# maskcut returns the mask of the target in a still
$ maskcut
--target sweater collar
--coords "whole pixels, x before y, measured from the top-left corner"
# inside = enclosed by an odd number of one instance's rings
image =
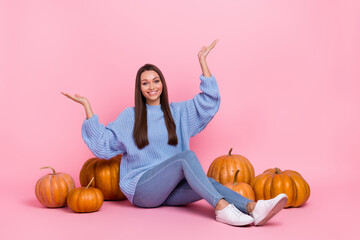
[[[161,109],[161,104],[157,105],[150,105],[146,103],[144,104],[146,104],[146,108],[151,110],[152,109],[156,110],[157,109]]]

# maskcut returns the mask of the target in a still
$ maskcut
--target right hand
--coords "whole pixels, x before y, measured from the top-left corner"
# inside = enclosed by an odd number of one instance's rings
[[[83,105],[83,106],[87,105],[91,105],[90,104],[89,100],[85,97],[81,96],[78,94],[72,95],[67,93],[61,92],[62,94],[76,102],[77,102]]]

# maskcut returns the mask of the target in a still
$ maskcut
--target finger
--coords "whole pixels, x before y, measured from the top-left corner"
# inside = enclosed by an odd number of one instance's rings
[[[61,92],[63,95],[68,96],[69,94],[62,92]]]
[[[211,49],[217,44],[218,40],[219,39],[217,39],[213,41],[209,48],[211,48]]]
[[[63,93],[65,96],[73,100],[75,100],[75,97],[69,94],[65,93]]]

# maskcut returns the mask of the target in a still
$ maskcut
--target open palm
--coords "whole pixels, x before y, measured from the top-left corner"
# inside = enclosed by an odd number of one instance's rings
[[[76,102],[77,102],[83,105],[88,104],[89,102],[87,98],[79,95],[79,94],[72,95],[67,93],[61,92],[62,94]]]
[[[214,40],[212,44],[208,46],[203,46],[201,50],[198,52],[198,56],[199,60],[205,60],[208,54],[215,46],[219,40],[217,39],[215,40]]]

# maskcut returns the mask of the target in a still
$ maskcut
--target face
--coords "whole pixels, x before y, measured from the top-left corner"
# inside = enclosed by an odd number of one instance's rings
[[[156,72],[152,70],[148,70],[150,71],[145,71],[141,74],[140,79],[141,92],[146,99],[146,103],[150,105],[159,105],[160,103],[160,96],[162,92],[163,87],[162,82],[157,72]]]

